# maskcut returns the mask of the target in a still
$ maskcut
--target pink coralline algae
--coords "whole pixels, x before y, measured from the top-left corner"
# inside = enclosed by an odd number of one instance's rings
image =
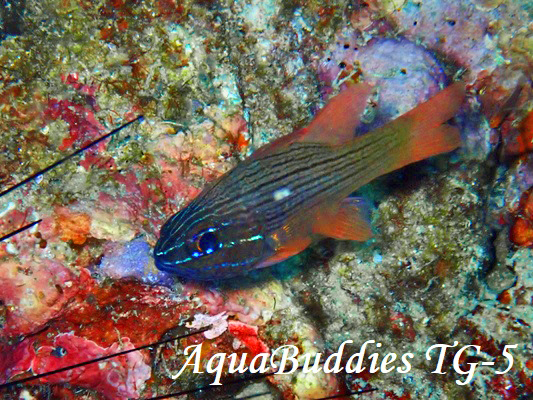
[[[182,170],[179,166],[173,165],[161,160],[160,165],[162,173],[161,176],[161,188],[167,199],[174,199],[180,197],[190,198],[191,199],[197,196],[200,191],[201,190],[190,185],[182,176]]]
[[[83,84],[79,82],[79,73],[71,73],[67,75],[62,75],[61,78],[62,82],[71,86],[77,90],[81,93],[87,96],[91,99],[94,99],[95,94],[97,90],[97,86],[91,85]],[[94,111],[99,111],[99,106],[94,106]],[[92,103],[92,100],[87,102]]]
[[[251,352],[252,356],[262,353],[269,353],[270,351],[266,343],[261,340],[259,336],[259,330],[257,326],[246,324],[242,322],[233,320],[227,320],[228,315],[224,312],[212,316],[201,314],[195,314],[193,322],[187,325],[188,328],[199,329],[209,326],[212,327],[203,333],[206,339],[217,339],[227,331],[239,341],[234,343],[234,350],[243,345]]]
[[[6,341],[0,344],[0,350],[5,350],[9,356],[0,358],[0,376],[4,381],[18,378],[20,374],[31,370],[34,374],[38,374],[112,354],[157,341],[164,332],[176,326],[190,311],[191,305],[188,301],[180,303],[171,299],[171,292],[162,286],[149,286],[130,281],[121,280],[99,285],[84,268],[73,286],[77,288],[75,293],[66,293],[70,302],[63,306],[61,314],[51,314],[47,308],[41,307],[42,317],[31,316],[33,324],[40,323],[40,326],[30,326],[33,335],[14,345]],[[42,379],[40,383],[69,383],[76,386],[97,390],[108,398],[136,398],[151,374],[148,353],[133,352],[125,355],[71,370]],[[27,333],[30,329],[19,330],[11,334]]]
[[[45,111],[45,116],[53,120],[61,119],[69,124],[70,132],[70,136],[64,139],[59,149],[64,150],[71,148],[77,141],[82,141],[83,145],[87,144],[90,140],[94,140],[105,129],[96,118],[93,111],[79,104],[67,100],[49,99],[48,107]],[[98,147],[104,148],[103,144]]]
[[[110,399],[122,399],[139,396],[139,391],[150,377],[151,369],[140,352],[133,352],[110,359],[87,365],[48,376],[39,380],[44,383],[69,383],[73,385],[93,389],[103,394]],[[24,342],[12,349],[11,366],[2,368],[7,374],[6,378],[10,378],[19,373],[30,369],[35,374],[40,374],[134,348],[132,344],[128,338],[121,338],[121,345],[115,343],[108,347],[102,347],[90,340],[67,333],[56,336],[52,346],[47,345],[39,347],[35,350],[28,342]]]
[[[154,235],[168,213],[173,209],[169,200],[165,199],[162,180],[150,179],[142,180],[136,175],[142,176],[143,172],[141,166],[134,165],[128,172],[113,172],[110,176],[118,184],[120,193],[112,188],[107,188],[98,194],[98,204],[91,207],[93,219],[98,219],[98,223],[92,225],[93,234],[99,238],[116,241],[130,241],[140,233],[146,232]],[[108,223],[114,219],[125,229],[124,235],[113,233],[114,229]]]
[[[213,316],[198,313],[194,315],[194,320],[186,325],[189,328],[197,329],[201,329],[207,327],[211,327],[202,334],[208,339],[213,339],[218,337],[227,331],[228,325],[227,316],[225,312],[221,313]]]
[[[2,235],[13,231],[23,226],[29,222],[29,216],[31,213],[32,209],[28,208],[25,213],[16,209],[9,210],[3,213],[0,219],[0,235]],[[21,233],[23,234],[16,235],[9,240],[14,247],[19,241],[23,241],[27,238],[27,234]],[[0,257],[8,256],[7,247],[7,242],[0,242]]]
[[[7,381],[12,377],[25,372],[31,369],[32,362],[35,357],[35,352],[33,348],[33,340],[26,340],[22,342],[12,345],[0,345],[0,350],[2,355],[0,358],[0,383],[3,383]]]
[[[7,310],[4,323],[0,330],[1,334],[6,337],[28,334],[37,330],[50,319],[58,315],[69,300],[78,290],[76,276],[61,264],[55,261],[47,260],[42,260],[38,262],[34,261],[24,265],[11,261],[0,263],[0,299]]]
[[[392,312],[390,317],[391,327],[392,332],[396,335],[400,337],[404,337],[413,342],[416,337],[416,333],[413,327],[413,319],[403,313],[399,312]]]
[[[79,92],[85,99],[85,105],[68,100],[62,100],[55,98],[49,99],[44,114],[45,119],[50,120],[55,120],[60,119],[66,122],[69,126],[69,136],[64,138],[58,150],[66,150],[71,148],[84,146],[97,138],[106,129],[97,119],[95,113],[99,111],[99,107],[96,103],[95,94],[97,91],[97,87],[92,85],[83,84],[79,82],[79,77],[77,73],[72,73],[66,76],[62,75],[61,79],[63,83],[71,86]],[[80,163],[87,171],[91,165],[97,165],[103,168],[111,169],[115,166],[113,158],[102,159],[95,154],[105,149],[106,144],[102,142],[94,147],[86,151],[84,158]]]
[[[272,301],[273,299],[261,298],[254,292],[251,293],[244,289],[230,290],[221,292],[214,289],[202,288],[201,286],[191,283],[187,283],[184,288],[184,295],[197,295],[202,301],[210,315],[215,315],[224,312],[236,317],[239,320],[245,323],[254,324],[261,318],[262,311],[269,308],[268,300]]]
[[[228,331],[240,341],[254,356],[261,353],[269,353],[270,351],[268,347],[258,336],[258,328],[255,326],[236,321],[230,321],[228,325]]]

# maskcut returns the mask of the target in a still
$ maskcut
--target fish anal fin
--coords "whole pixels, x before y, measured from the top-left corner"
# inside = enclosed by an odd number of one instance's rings
[[[316,221],[313,227],[313,232],[322,235],[337,239],[346,240],[365,241],[372,237],[372,231],[366,207],[360,198],[346,198],[340,202],[337,206],[330,207],[319,211]]]
[[[359,83],[348,87],[330,100],[324,108],[320,110],[308,127],[306,133],[299,138],[298,141],[315,142],[320,142],[332,145],[339,145],[353,139],[355,134],[355,129],[360,122],[360,118],[366,107],[368,98],[374,86],[367,83]]]

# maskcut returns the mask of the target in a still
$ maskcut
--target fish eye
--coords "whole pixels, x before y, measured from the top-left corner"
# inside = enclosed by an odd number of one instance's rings
[[[210,254],[219,248],[220,248],[220,244],[217,237],[214,233],[210,231],[206,231],[199,236],[196,241],[196,245],[198,250],[202,253],[206,254]]]

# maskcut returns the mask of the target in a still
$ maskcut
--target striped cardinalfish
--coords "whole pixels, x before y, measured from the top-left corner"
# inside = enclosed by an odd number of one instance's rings
[[[253,269],[265,267],[282,261],[302,251],[315,240],[326,237],[348,240],[365,241],[372,236],[371,228],[356,200],[348,196],[358,188],[380,176],[414,162],[455,149],[460,145],[459,130],[445,123],[455,115],[463,100],[465,91],[464,83],[454,83],[429,100],[391,122],[367,134],[354,138],[354,131],[366,106],[372,87],[368,84],[360,84],[349,87],[331,100],[317,115],[309,126],[261,147],[250,157],[209,185],[186,207],[174,215],[163,225],[154,253],[156,266],[161,270],[195,280],[217,280],[241,275]]]

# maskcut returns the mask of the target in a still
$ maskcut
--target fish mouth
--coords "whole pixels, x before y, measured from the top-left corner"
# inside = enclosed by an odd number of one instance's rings
[[[206,280],[198,275],[198,271],[194,269],[185,268],[178,263],[171,259],[169,257],[166,250],[162,249],[159,240],[154,249],[153,255],[155,264],[158,270],[183,278],[191,280]]]
[[[161,244],[161,240],[158,240],[154,248],[153,253],[154,261],[157,268],[162,271],[172,273],[176,273],[176,263],[168,259],[167,255],[167,251],[163,249]]]
[[[158,257],[154,252],[154,258],[156,267],[161,271],[162,271],[187,280],[209,282],[217,279],[217,277],[212,274],[203,274],[201,270],[190,268],[178,267],[176,263],[163,259],[165,258]]]
[[[160,270],[166,272],[175,274],[176,272],[176,264],[172,262],[166,260],[162,257],[158,255],[154,251],[154,259],[156,267]]]

